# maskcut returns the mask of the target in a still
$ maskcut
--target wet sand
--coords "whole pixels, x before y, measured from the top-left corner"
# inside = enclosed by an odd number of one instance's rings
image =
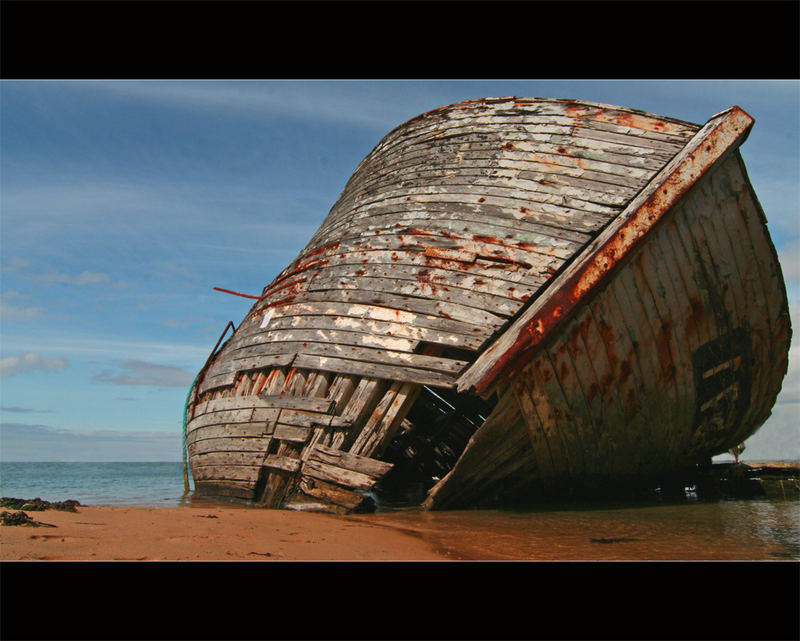
[[[339,515],[281,510],[266,510],[202,501],[180,507],[78,507],[76,512],[50,510],[25,512],[32,520],[46,524],[35,528],[29,525],[0,525],[0,560],[157,561],[435,561],[456,560],[505,561],[611,561],[798,560],[800,553],[797,546],[798,502],[752,501],[673,505],[659,504],[622,508],[518,512],[485,510],[444,512],[412,510],[356,515]]]
[[[382,525],[334,515],[280,510],[261,510],[225,506],[164,508],[158,507],[80,507],[74,512],[51,510],[26,512],[34,521],[54,526],[0,526],[0,560],[158,561],[208,560],[282,560],[301,561],[438,560],[448,558],[419,536]]]

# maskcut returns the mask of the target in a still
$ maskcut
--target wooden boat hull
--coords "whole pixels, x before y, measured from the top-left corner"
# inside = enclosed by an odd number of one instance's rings
[[[187,406],[186,449],[198,493],[232,497],[264,506],[350,511],[364,508],[373,498],[418,490],[416,501],[431,509],[538,496],[553,490],[601,482],[648,479],[699,462],[745,440],[769,415],[786,368],[790,327],[780,267],[737,149],[753,121],[736,107],[714,117],[703,127],[618,107],[544,99],[484,99],[431,111],[395,129],[362,161],[323,224],[300,255],[264,291],[240,325],[199,374]]]
[[[519,500],[613,484],[657,483],[677,471],[688,470],[746,440],[768,419],[786,370],[790,325],[779,265],[764,226],[764,220],[737,152],[703,178],[591,300],[585,301],[580,310],[507,381],[495,414],[489,417],[446,480],[439,484],[427,499],[427,507],[460,507],[515,497]]]

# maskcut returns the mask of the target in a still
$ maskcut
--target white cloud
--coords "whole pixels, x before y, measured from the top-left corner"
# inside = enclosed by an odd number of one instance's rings
[[[183,344],[129,341],[121,341],[112,339],[44,336],[13,336],[13,342],[18,349],[41,350],[72,355],[91,355],[134,360],[138,359],[166,360],[173,361],[177,359],[195,361],[200,359],[200,366],[207,359],[211,348],[206,343],[201,346]]]
[[[181,437],[180,429],[173,432],[119,431],[105,430],[67,430],[39,424],[1,423],[0,428],[0,455],[4,461],[181,461]]]
[[[110,279],[108,275],[103,273],[84,271],[77,275],[70,275],[54,270],[50,270],[42,274],[25,276],[26,279],[48,283],[55,283],[79,285],[85,285],[109,281]]]
[[[43,310],[41,306],[29,304],[31,297],[12,290],[6,290],[1,292],[2,296],[2,301],[0,301],[0,320],[13,322],[14,321],[29,321],[34,320],[40,317]],[[19,302],[19,305],[12,302]]]
[[[40,317],[43,308],[39,306],[15,306],[4,303],[0,303],[0,319],[11,322],[20,321],[29,321],[34,320]]]
[[[56,370],[65,368],[70,364],[65,358],[44,358],[35,352],[27,352],[16,356],[11,356],[0,358],[0,378],[4,378],[9,376],[32,371],[41,371]]]
[[[195,375],[180,368],[135,360],[127,360],[121,366],[123,371],[116,373],[110,370],[105,370],[91,377],[93,381],[122,385],[129,385],[163,387],[178,387],[187,388],[192,382]]]
[[[262,118],[273,117],[302,118],[320,122],[386,129],[393,127],[407,118],[402,107],[403,90],[398,88],[388,89],[396,100],[386,102],[386,83],[373,81],[361,83],[346,82],[282,81],[252,81],[248,82],[202,81],[163,82],[157,81],[129,81],[125,82],[102,82],[83,84],[81,87],[116,93],[131,99],[144,100],[164,106],[172,106],[193,111],[214,109]]]
[[[0,271],[5,272],[12,272],[17,271],[26,267],[30,265],[30,261],[23,258],[18,257],[14,257],[9,261],[7,265],[3,266]]]

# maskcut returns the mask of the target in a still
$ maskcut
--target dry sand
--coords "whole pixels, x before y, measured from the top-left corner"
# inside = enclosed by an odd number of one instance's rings
[[[445,552],[438,552],[420,537],[391,528],[345,516],[280,510],[260,510],[217,505],[208,507],[149,508],[145,507],[78,507],[76,512],[51,510],[25,512],[35,521],[55,526],[0,526],[0,560],[78,560],[83,561],[146,560],[284,560],[301,561],[440,560],[448,558]]]

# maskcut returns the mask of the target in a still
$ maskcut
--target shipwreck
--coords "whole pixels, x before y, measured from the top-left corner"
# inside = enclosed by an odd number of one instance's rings
[[[299,256],[265,287],[237,328],[230,322],[193,385],[186,403],[185,440],[196,493],[271,508],[357,511],[385,498],[432,510],[487,506],[613,483],[653,483],[674,471],[700,465],[749,438],[770,415],[787,368],[791,330],[784,282],[774,247],[739,151],[755,120],[734,105],[700,125],[627,108],[572,100],[506,97],[471,100],[427,112],[393,129],[358,165],[335,204]]]

